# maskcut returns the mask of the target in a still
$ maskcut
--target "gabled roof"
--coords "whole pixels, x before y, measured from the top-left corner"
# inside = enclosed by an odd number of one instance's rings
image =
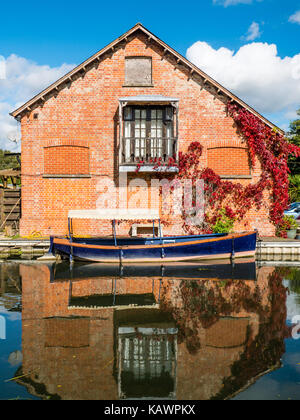
[[[199,75],[205,84],[209,84],[216,88],[218,93],[226,96],[231,100],[237,103],[262,120],[265,124],[282,132],[284,132],[268,120],[246,103],[216,81],[188,60],[165,43],[144,27],[141,23],[137,23],[134,27],[105,47],[64,76],[54,83],[30,100],[10,114],[15,118],[19,117],[24,113],[32,110],[32,107],[36,105],[40,102],[45,102],[47,95],[55,91],[59,91],[60,87],[65,87],[65,84],[72,81],[72,77],[77,74],[87,71],[87,67],[95,62],[99,62],[102,56],[109,51],[113,52],[117,45],[122,42],[127,40],[131,35],[138,31],[142,31],[148,38],[149,42],[155,42],[161,46],[165,54],[172,54],[176,59],[178,64],[184,65],[188,67],[191,77],[195,74]]]

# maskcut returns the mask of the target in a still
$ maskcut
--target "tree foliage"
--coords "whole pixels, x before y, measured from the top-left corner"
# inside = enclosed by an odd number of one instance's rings
[[[0,170],[9,169],[17,169],[19,168],[19,164],[16,157],[14,156],[4,156],[6,155],[4,154],[9,152],[0,149]]]
[[[297,175],[290,176],[289,180],[290,180],[289,194],[291,202],[300,202],[300,174],[295,174]]]
[[[299,117],[290,124],[289,139],[291,143],[299,147],[300,147],[300,109],[296,112]],[[300,175],[300,160],[299,156],[298,158],[291,156],[289,160],[289,166],[291,173],[291,175]]]

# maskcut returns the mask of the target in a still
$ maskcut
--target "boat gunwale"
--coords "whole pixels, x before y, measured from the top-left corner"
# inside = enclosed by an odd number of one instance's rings
[[[85,244],[73,242],[67,239],[63,239],[55,237],[53,239],[53,244],[69,246],[80,248],[95,249],[123,250],[140,249],[153,249],[162,248],[181,247],[185,246],[202,244],[207,243],[216,242],[244,237],[253,235],[258,233],[255,230],[250,232],[246,232],[239,234],[232,234],[227,236],[214,238],[210,239],[198,240],[185,242],[160,244],[146,245],[125,245],[115,246],[101,245]],[[160,238],[163,240],[168,240],[168,238]]]

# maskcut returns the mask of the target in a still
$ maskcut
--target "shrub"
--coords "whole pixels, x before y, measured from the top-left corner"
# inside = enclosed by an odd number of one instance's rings
[[[284,237],[286,237],[286,234],[288,230],[293,230],[298,228],[298,224],[294,218],[293,216],[284,216],[281,223],[278,226],[277,232],[279,236]]]
[[[289,194],[291,202],[299,202],[300,200],[300,175],[289,176]]]
[[[213,233],[220,233],[220,234],[224,233],[228,233],[232,231],[234,224],[235,220],[233,217],[229,217],[225,209],[220,209],[218,215],[217,215],[215,224],[212,227]]]

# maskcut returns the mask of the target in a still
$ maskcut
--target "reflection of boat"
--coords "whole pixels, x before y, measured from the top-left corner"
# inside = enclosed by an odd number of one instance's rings
[[[163,279],[198,280],[256,280],[256,263],[252,260],[247,260],[243,261],[239,260],[236,264],[228,264],[218,263],[206,265],[202,265],[193,263],[175,263],[161,266],[152,264],[139,265],[135,265],[89,264],[83,264],[70,265],[67,263],[61,263],[49,266],[51,282],[69,282],[69,303],[68,307],[71,309],[85,309],[114,308],[130,306],[135,307],[148,307],[159,305],[161,286]],[[83,285],[80,295],[73,296],[73,286],[88,280],[96,282],[94,288],[97,292],[90,295],[87,294]],[[134,285],[137,279],[144,279],[144,284],[151,284],[151,290],[136,292]],[[123,279],[131,281],[132,290],[124,290],[122,280]],[[110,283],[110,287],[106,289],[105,293],[100,292],[101,286],[104,287],[104,281]],[[154,289],[157,288],[158,294],[156,299]]]
[[[160,302],[161,280],[159,284],[159,294],[157,300],[155,296],[155,280],[152,281],[152,290],[142,292],[138,293],[131,290],[121,291],[117,290],[119,285],[116,279],[111,279],[111,287],[109,291],[107,290],[101,293],[100,292],[93,294],[73,295],[73,280],[70,281],[69,296],[69,302],[68,309],[89,309],[112,308],[118,309],[124,307],[150,307],[157,306]],[[109,282],[106,278],[106,283]]]
[[[255,255],[256,248],[257,232],[234,234],[221,234],[163,237],[161,231],[161,225],[158,213],[149,209],[145,210],[130,211],[130,208],[124,211],[108,209],[104,211],[97,210],[91,211],[70,211],[69,216],[69,238],[51,237],[50,253],[58,254],[64,257],[68,257],[71,261],[76,260],[92,261],[108,263],[127,263],[183,261],[205,259],[223,259],[235,257],[246,257]],[[113,220],[114,234],[112,238],[74,238],[72,230],[72,218],[83,219]],[[115,220],[128,220],[153,220],[153,238],[116,238]],[[159,237],[155,237],[155,220],[159,220]]]
[[[162,265],[148,264],[139,265],[101,264],[94,263],[86,264],[78,264],[71,266],[67,263],[61,263],[49,266],[52,281],[68,281],[70,278],[75,279],[98,278],[121,278],[125,277],[132,278],[142,277],[155,278],[171,278],[192,280],[192,279],[241,280],[256,280],[256,264],[254,260],[239,260],[234,264],[228,264],[217,262],[208,265],[192,263],[171,263]]]

